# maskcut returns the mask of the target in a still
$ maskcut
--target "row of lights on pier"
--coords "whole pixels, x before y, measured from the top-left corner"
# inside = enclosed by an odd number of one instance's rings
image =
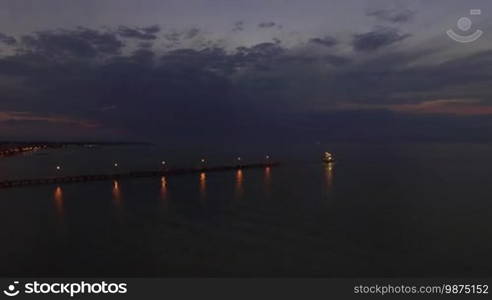
[[[239,162],[243,159],[241,157],[237,157],[237,161]],[[267,154],[265,157],[266,160],[269,160],[270,158],[269,154],[268,156]],[[206,161],[205,157],[204,159],[203,157],[201,160],[202,163],[205,163]]]
[[[61,171],[62,168],[61,165],[57,165],[56,168],[57,171]],[[114,162],[113,165],[115,168],[119,167],[119,163],[118,162]],[[161,165],[164,166],[168,165],[167,164],[167,162],[165,161],[161,161]],[[206,163],[206,159],[204,158],[202,158],[201,161],[202,164],[204,164]],[[265,158],[266,160],[270,160],[270,156],[268,155],[266,155]],[[240,162],[241,162],[242,158],[241,157],[237,157],[237,161]]]

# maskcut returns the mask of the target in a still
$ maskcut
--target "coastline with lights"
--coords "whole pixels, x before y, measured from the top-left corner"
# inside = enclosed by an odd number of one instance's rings
[[[8,142],[2,141],[4,142],[0,142],[0,157],[7,157],[30,153],[42,150],[53,150],[62,149],[68,147],[73,147],[94,148],[106,146],[117,146],[140,145],[153,145],[149,143],[135,142]]]

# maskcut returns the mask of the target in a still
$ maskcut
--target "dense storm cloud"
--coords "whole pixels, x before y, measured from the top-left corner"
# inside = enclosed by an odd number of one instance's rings
[[[332,37],[325,37],[321,38],[317,37],[318,38],[314,38],[310,39],[310,42],[316,44],[328,47],[330,47],[334,46],[338,43],[336,39]]]
[[[354,37],[353,46],[356,51],[372,51],[377,50],[384,47],[389,46],[410,37],[410,34],[404,34],[400,33],[395,29],[382,27],[370,32],[360,34],[356,34]]]
[[[130,28],[125,26],[121,26],[118,28],[118,32],[120,36],[128,38],[132,38],[144,40],[153,40],[157,39],[157,38],[156,34],[160,31],[160,27],[156,25],[154,26],[143,28]]]
[[[15,38],[11,36],[0,33],[0,43],[3,43],[9,45],[13,45],[17,42]]]
[[[28,52],[45,57],[74,58],[94,58],[101,55],[115,55],[119,54],[121,49],[124,45],[121,41],[117,39],[115,35],[108,33],[86,28],[79,28],[72,30],[66,30],[44,31],[38,32],[32,35],[26,35],[22,37],[22,45],[25,47],[18,50]]]
[[[403,23],[408,22],[413,20],[415,13],[414,11],[407,9],[402,10],[390,9],[379,9],[381,10],[377,10],[369,12],[368,12],[367,16],[372,16],[382,21],[384,21],[394,23]]]

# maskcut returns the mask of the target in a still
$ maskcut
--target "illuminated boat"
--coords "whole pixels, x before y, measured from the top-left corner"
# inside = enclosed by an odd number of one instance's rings
[[[325,152],[323,157],[322,160],[325,163],[331,163],[335,161],[334,158],[332,154],[328,152]]]

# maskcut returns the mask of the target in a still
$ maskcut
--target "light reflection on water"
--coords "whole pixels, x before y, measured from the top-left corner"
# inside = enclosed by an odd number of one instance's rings
[[[265,167],[264,172],[264,180],[265,184],[269,184],[271,180],[271,167]]]
[[[161,178],[161,182],[160,193],[161,200],[166,200],[167,196],[167,182],[166,177],[162,176]]]
[[[269,196],[272,191],[272,167],[264,167],[260,173],[252,169],[253,174],[260,174],[262,175],[251,179],[248,184],[255,185],[260,184],[265,194]],[[122,183],[118,180],[113,180],[111,184],[111,194],[114,208],[119,215],[123,212],[123,200]],[[234,172],[234,198],[237,199],[244,198],[245,188],[245,171],[239,168]],[[65,213],[63,190],[61,186],[57,186],[53,193],[55,211],[58,216],[63,217]],[[159,183],[159,196],[163,208],[167,208],[169,203],[169,189],[168,180],[165,176],[161,176]],[[206,172],[199,172],[199,186],[198,188],[200,199],[204,201],[207,197],[207,176]],[[333,164],[324,165],[325,186],[329,189],[332,189],[334,172],[333,169]],[[84,185],[84,183],[79,183],[80,185]]]
[[[325,180],[327,189],[329,190],[332,188],[333,184],[334,168],[334,164],[332,163],[327,163],[329,164],[325,164]]]
[[[61,187],[59,186],[58,185],[55,189],[54,194],[54,204],[56,213],[58,216],[59,217],[63,217],[64,215],[64,204],[63,191]]]
[[[235,194],[236,198],[241,198],[243,195],[243,171],[240,169],[239,168],[236,172],[235,179]]]
[[[160,206],[163,211],[165,211],[167,210],[169,206],[168,195],[168,185],[167,180],[165,176],[162,176],[160,180],[160,200],[161,205]]]
[[[122,203],[122,198],[121,194],[120,185],[118,181],[116,180],[113,181],[113,185],[112,192],[113,202],[116,207],[121,207]]]
[[[200,174],[199,181],[200,191],[200,195],[202,198],[202,199],[206,197],[206,174],[205,172],[201,172]]]

